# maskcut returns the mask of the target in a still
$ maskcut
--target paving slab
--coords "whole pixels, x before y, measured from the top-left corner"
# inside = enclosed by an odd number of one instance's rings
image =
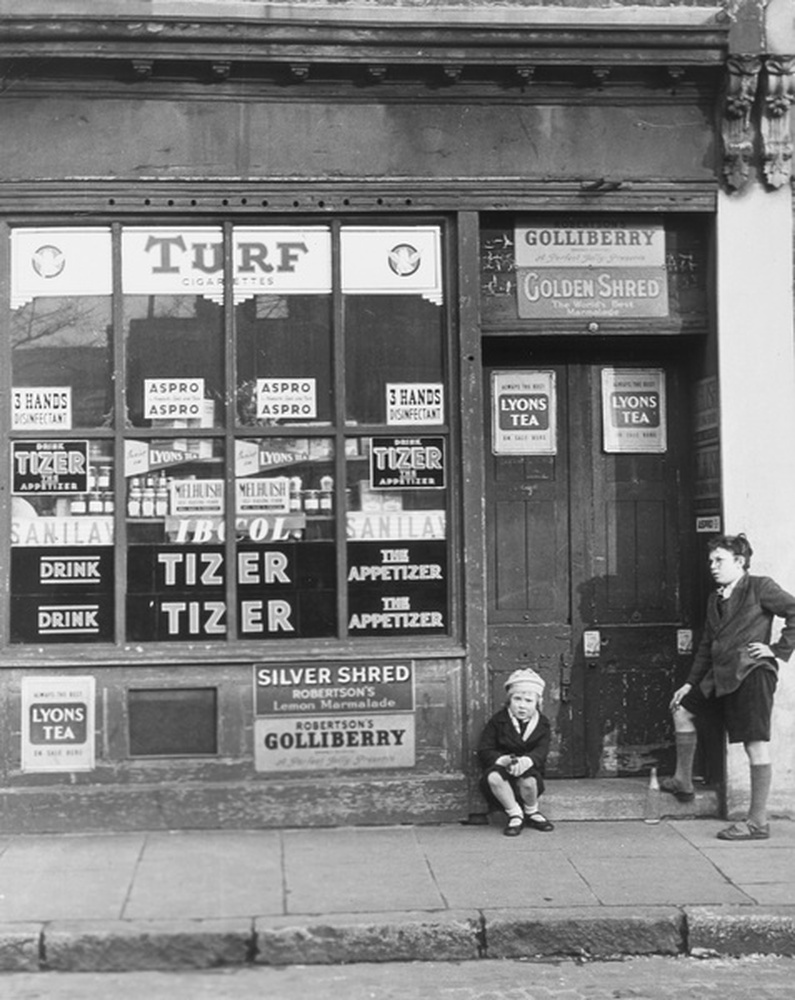
[[[133,920],[251,917],[258,914],[282,914],[284,907],[284,891],[279,832],[247,831],[239,834],[223,831],[212,831],[208,833],[152,833],[148,838],[121,916]]]

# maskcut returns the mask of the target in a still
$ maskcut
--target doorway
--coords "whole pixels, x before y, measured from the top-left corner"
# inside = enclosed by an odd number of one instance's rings
[[[637,345],[637,338],[595,342],[572,338],[563,343],[516,336],[484,339],[487,569],[487,650],[492,712],[504,699],[504,681],[515,668],[533,666],[546,680],[544,711],[552,723],[553,739],[547,770],[550,777],[615,777],[647,774],[650,767],[672,768],[674,751],[668,701],[689,662],[693,638],[694,535],[692,518],[688,362],[666,345]],[[549,406],[549,419],[532,420],[532,409]],[[504,417],[502,409],[530,413],[531,417]],[[502,426],[521,428],[517,434],[501,434]],[[645,439],[626,432],[642,427]],[[543,434],[521,433],[541,425]]]

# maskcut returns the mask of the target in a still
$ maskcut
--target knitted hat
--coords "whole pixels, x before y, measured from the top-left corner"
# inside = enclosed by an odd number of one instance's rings
[[[505,689],[510,695],[514,691],[520,688],[531,690],[537,695],[539,699],[543,696],[545,686],[545,682],[541,676],[535,671],[529,668],[517,669],[510,675],[505,683]]]

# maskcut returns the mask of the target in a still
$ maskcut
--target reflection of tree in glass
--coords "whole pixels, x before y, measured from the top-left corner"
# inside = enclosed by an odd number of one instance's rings
[[[107,328],[110,314],[110,306],[108,297],[83,297],[63,298],[37,298],[11,314],[11,335],[13,348],[23,348],[34,346],[77,346],[106,347],[108,333]]]

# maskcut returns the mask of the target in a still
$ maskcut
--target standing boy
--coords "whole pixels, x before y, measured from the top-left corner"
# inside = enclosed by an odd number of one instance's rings
[[[767,802],[771,785],[772,769],[769,746],[771,717],[778,672],[777,659],[787,661],[795,648],[795,598],[771,579],[748,574],[753,549],[744,534],[716,537],[708,543],[710,572],[718,588],[709,596],[704,631],[686,682],[674,694],[670,704],[674,719],[677,760],[674,777],[661,779],[660,788],[686,803],[694,798],[692,774],[696,743],[695,717],[713,700],[720,712],[730,743],[743,742],[750,766],[751,801],[746,821],[722,829],[717,836],[721,840],[740,841],[768,839]],[[785,619],[780,638],[771,645],[772,624],[775,616]]]

